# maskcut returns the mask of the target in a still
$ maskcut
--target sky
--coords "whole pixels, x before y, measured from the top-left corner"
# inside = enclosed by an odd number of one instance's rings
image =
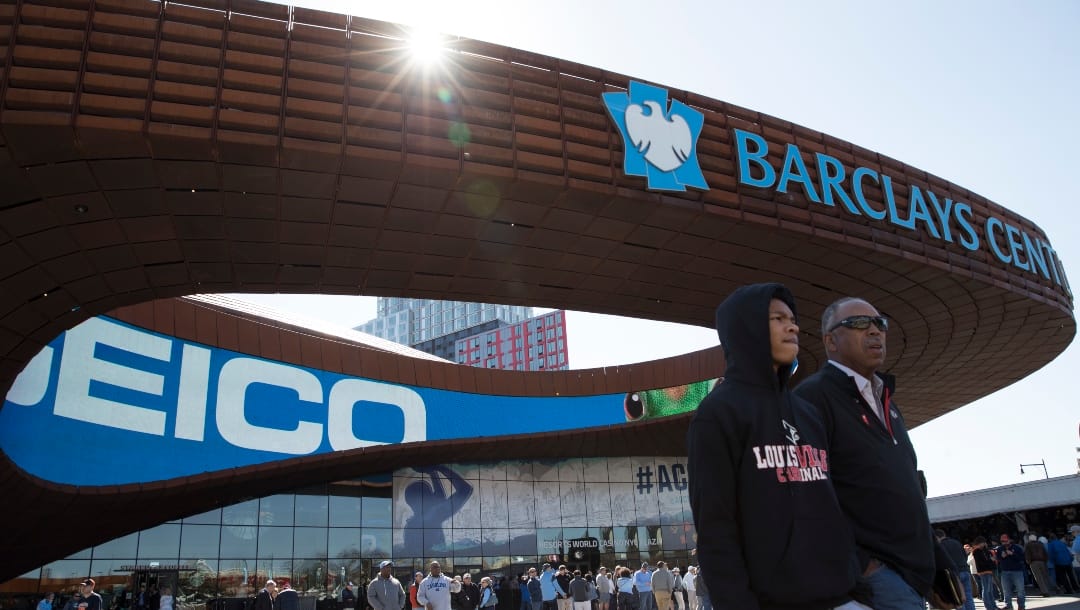
[[[1076,220],[1080,102],[1080,3],[1071,0],[877,3],[857,1],[658,2],[593,0],[408,2],[297,0],[294,5],[345,13],[496,43],[574,61],[740,105],[824,132],[894,158],[972,190],[1033,221],[1045,231],[1075,285],[1080,286],[1080,222]],[[1071,378],[1080,363],[1080,349],[1075,342],[1053,362],[1018,383],[914,429],[912,436],[932,497],[1043,478],[1043,467],[1019,467],[1044,460],[1049,477],[1078,473],[1080,412]],[[717,344],[714,330],[570,313],[567,321],[571,366],[578,368],[621,364],[684,353]],[[307,298],[258,298],[261,302],[353,326],[374,317],[374,300],[327,296],[313,305]],[[897,398],[901,408],[904,379],[900,379]]]

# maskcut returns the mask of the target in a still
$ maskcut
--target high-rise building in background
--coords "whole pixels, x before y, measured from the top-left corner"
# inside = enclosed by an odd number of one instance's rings
[[[511,324],[525,320],[533,315],[532,307],[500,305],[481,303],[388,297],[378,297],[376,318],[356,327],[356,330],[431,353],[449,360],[456,360],[453,340],[505,324]],[[450,335],[457,335],[452,338],[440,340]]]
[[[452,361],[476,367],[527,371],[548,370],[564,370],[569,368],[565,323],[565,311],[557,310],[510,325],[506,325],[457,340]]]
[[[478,367],[514,370],[563,370],[569,368],[565,325],[565,312],[560,310],[533,317],[533,309],[529,307],[438,300],[379,297],[377,303],[377,317],[359,326],[356,330],[411,347],[457,363]]]

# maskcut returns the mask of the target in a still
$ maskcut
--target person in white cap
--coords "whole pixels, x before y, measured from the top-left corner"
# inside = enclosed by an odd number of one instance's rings
[[[696,582],[697,571],[696,567],[691,565],[687,567],[687,572],[683,577],[683,583],[686,590],[690,610],[697,610],[698,604],[696,589]]]
[[[441,572],[441,565],[436,561],[431,561],[429,568],[429,574],[421,581],[417,598],[420,603],[428,610],[451,610],[450,585],[451,579]]]
[[[385,560],[379,563],[380,572],[375,579],[370,582],[367,588],[367,599],[374,610],[401,610],[405,604],[406,596],[401,584],[390,572],[394,562]]]

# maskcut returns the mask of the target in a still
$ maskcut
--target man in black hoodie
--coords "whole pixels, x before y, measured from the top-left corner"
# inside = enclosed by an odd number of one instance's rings
[[[935,547],[915,452],[907,433],[902,415],[893,399],[896,379],[879,371],[885,362],[888,321],[866,300],[848,297],[830,304],[822,315],[822,336],[829,362],[798,386],[794,393],[817,407],[828,431],[833,483],[842,508],[853,526],[863,580],[872,592],[874,610],[923,610],[923,598],[930,595],[935,567]]]
[[[849,596],[858,575],[851,530],[834,495],[824,427],[812,406],[789,393],[788,382],[794,371],[799,346],[794,298],[781,284],[757,284],[736,289],[716,310],[716,328],[727,360],[724,378],[700,404],[688,431],[689,496],[698,535],[697,556],[715,610],[822,610],[840,607],[857,607]]]

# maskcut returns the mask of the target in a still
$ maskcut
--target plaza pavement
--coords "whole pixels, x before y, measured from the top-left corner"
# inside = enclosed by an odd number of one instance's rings
[[[1036,596],[1026,598],[1026,610],[1050,608],[1054,610],[1080,610],[1080,596],[1076,595],[1062,595],[1045,598],[1036,595]],[[982,610],[984,607],[981,600],[977,599],[975,601],[977,610]],[[1013,599],[1013,608],[1016,609],[1016,603]],[[1005,607],[1000,602],[998,607]]]

